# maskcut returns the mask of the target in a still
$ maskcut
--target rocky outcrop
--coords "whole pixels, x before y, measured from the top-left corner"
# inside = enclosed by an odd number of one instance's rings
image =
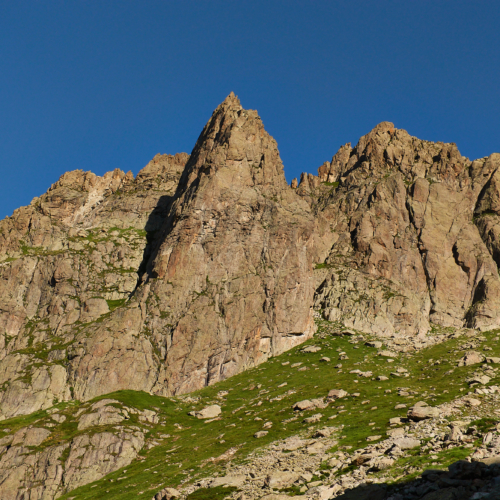
[[[155,391],[188,392],[232,375],[308,339],[315,329],[312,313],[314,286],[311,271],[314,221],[308,205],[294,194],[286,182],[276,142],[266,133],[256,111],[245,111],[232,93],[215,112],[200,136],[181,178],[176,197],[162,231],[161,243],[150,264],[148,280],[140,295],[148,294],[151,332],[164,339],[165,361]]]
[[[114,471],[130,464],[138,455],[145,443],[144,431],[136,426],[121,426],[115,425],[129,418],[131,412],[143,418],[140,411],[122,405],[117,401],[107,399],[95,403],[89,408],[83,408],[74,415],[68,414],[69,420],[77,419],[79,433],[71,440],[61,440],[55,445],[52,428],[56,426],[51,420],[61,423],[65,421],[67,416],[55,413],[39,422],[40,427],[27,427],[19,429],[16,433],[7,435],[0,439],[0,488],[2,500],[55,498],[82,485],[95,481]],[[97,414],[101,418],[91,418]]]
[[[257,112],[244,110],[233,93],[216,110],[201,135],[191,155],[158,155],[135,177],[116,170],[102,177],[79,171],[67,173],[42,196],[1,222],[0,240],[1,272],[0,289],[0,381],[2,385],[0,418],[29,413],[62,400],[86,400],[120,389],[142,390],[165,395],[191,391],[241,371],[310,338],[315,329],[312,312],[314,289],[312,264],[318,248],[325,248],[309,205],[287,186],[276,143],[265,131]]]
[[[137,287],[139,276],[143,271],[157,232],[163,220],[185,164],[189,156],[185,154],[173,155],[157,155],[136,177],[117,170],[100,177],[88,172],[76,171],[67,173],[42,196],[33,200],[32,205],[15,210],[13,216],[0,222],[0,362],[0,418],[27,413],[52,406],[54,401],[68,400],[75,396],[85,398],[74,379],[78,377],[70,362],[82,349],[79,338],[86,336],[86,332],[95,332],[94,340],[100,343],[96,326],[112,315],[111,310],[126,302]],[[130,366],[123,364],[114,374],[115,379],[128,371]],[[126,335],[114,332],[123,344],[134,332],[132,328]],[[124,321],[132,321],[133,312],[124,315]],[[122,311],[116,310],[114,315],[122,319]],[[102,355],[95,358],[97,364],[104,359]],[[140,388],[148,387],[147,382],[138,384]],[[106,343],[99,348],[106,352]],[[114,318],[107,327],[113,328]]]

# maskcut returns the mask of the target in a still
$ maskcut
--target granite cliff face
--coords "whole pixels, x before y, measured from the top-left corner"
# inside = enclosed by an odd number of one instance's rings
[[[188,156],[181,154],[174,156],[158,155],[134,178],[118,169],[101,177],[79,171],[66,173],[40,198],[14,212],[13,216],[0,222],[0,252],[2,256],[0,290],[0,378],[3,389],[0,398],[0,416],[4,418],[49,407],[56,401],[86,397],[81,393],[75,361],[83,354],[82,339],[95,334],[99,326],[125,314],[119,308],[114,314],[111,310],[125,303],[136,288],[140,271],[146,261]],[[96,356],[96,373],[106,369],[98,366],[103,359]],[[130,367],[123,365],[115,373],[128,372]],[[121,336],[116,332],[107,339],[112,342],[113,335]]]
[[[308,205],[295,194],[286,183],[276,143],[266,132],[256,112],[243,110],[237,98],[232,94],[216,111],[202,133],[185,168],[160,238],[161,242],[150,263],[144,287],[137,296],[148,297],[147,323],[155,337],[163,340],[164,362],[154,391],[187,392],[227,377],[304,341],[312,335],[315,329],[312,312],[314,285],[311,271],[312,267],[314,220]]]
[[[486,329],[500,325],[500,284],[497,265],[500,260],[499,153],[473,162],[461,156],[455,145],[422,141],[384,121],[360,140],[355,148],[346,145],[319,169],[318,176],[303,173],[300,184],[287,185],[275,140],[267,134],[257,113],[243,109],[233,93],[216,109],[190,154],[158,155],[135,177],[117,169],[101,177],[79,171],[66,173],[48,192],[0,223],[0,419],[51,407],[56,401],[87,400],[121,389],[141,390],[164,396],[189,392],[245,370],[310,338],[314,334],[313,307],[330,320],[379,336],[422,336],[436,325]]]
[[[303,175],[297,190],[312,205],[314,213],[328,219],[334,234],[331,250],[324,267],[315,298],[315,307],[324,311],[324,315],[331,320],[341,320],[349,326],[383,335],[406,334],[425,334],[433,323],[447,327],[466,326],[483,329],[498,327],[500,320],[500,284],[498,274],[498,208],[496,204],[498,189],[496,181],[500,159],[499,153],[473,162],[461,156],[454,144],[432,143],[411,137],[406,131],[395,129],[392,123],[383,122],[362,138],[353,150],[349,144],[342,147],[330,162],[319,167],[318,176]]]

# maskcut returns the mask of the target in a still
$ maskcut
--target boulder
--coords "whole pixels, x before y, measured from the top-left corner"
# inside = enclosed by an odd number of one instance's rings
[[[265,485],[272,489],[281,489],[286,488],[290,486],[298,480],[300,476],[300,472],[293,472],[275,471],[267,476],[265,480]]]
[[[317,414],[313,415],[304,419],[303,422],[304,423],[309,423],[307,424],[319,422],[318,421],[324,416],[321,414]]]
[[[437,408],[428,406],[426,402],[420,402],[415,404],[415,406],[409,410],[407,415],[409,419],[416,421],[424,420],[426,419],[440,417],[440,410]]]
[[[315,353],[321,350],[321,347],[314,345],[309,345],[311,346],[307,346],[302,349],[301,348],[301,352],[306,353]]]
[[[481,405],[481,401],[478,399],[470,397],[466,397],[462,400],[468,405],[474,407],[479,406]]]
[[[216,478],[211,481],[209,487],[214,488],[221,486],[236,487],[241,487],[245,483],[246,479],[246,475],[242,474],[237,475],[231,475],[219,477]]]
[[[496,364],[500,364],[500,357],[486,357],[486,361],[487,363]]]
[[[327,438],[331,436],[334,431],[335,433],[335,428],[329,427],[326,427],[319,429],[315,432],[314,437],[319,438],[323,437]]]
[[[293,405],[293,409],[297,410],[302,411],[313,409],[315,408],[315,406],[313,402],[309,400],[303,400],[298,402]]]
[[[491,379],[491,378],[485,375],[476,375],[466,379],[466,382],[470,384],[480,384],[485,385],[489,383]]]
[[[347,392],[341,389],[332,389],[334,390],[330,390],[328,394],[328,398],[332,400],[340,399],[345,397],[349,394]]]
[[[254,434],[254,437],[258,439],[259,438],[261,438],[267,435],[268,433],[268,431],[262,430],[263,431],[259,431]]]
[[[469,351],[465,353],[465,355],[458,361],[458,366],[469,366],[483,362],[485,358],[482,354],[476,351]]]
[[[394,439],[394,445],[398,446],[401,450],[406,450],[415,448],[420,446],[420,440],[408,437],[399,437]]]
[[[370,347],[372,347],[378,349],[382,348],[383,344],[382,342],[378,341],[368,341],[364,344]]]
[[[387,436],[395,438],[404,437],[405,433],[405,432],[404,428],[396,428],[394,429],[388,429],[387,432]]]
[[[181,493],[177,490],[173,488],[168,487],[163,489],[155,495],[153,500],[170,500],[181,497]]]
[[[378,353],[379,356],[391,358],[397,357],[397,355],[395,352],[387,350],[383,350]]]
[[[200,411],[194,411],[189,413],[189,415],[197,417],[199,419],[212,419],[217,417],[221,414],[221,410],[222,411],[220,406],[216,404],[212,405],[211,405],[204,408]]]

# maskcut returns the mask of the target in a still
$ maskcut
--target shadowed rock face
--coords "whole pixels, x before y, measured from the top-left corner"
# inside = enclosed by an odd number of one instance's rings
[[[67,400],[75,396],[83,398],[93,392],[82,388],[101,385],[99,394],[109,388],[126,386],[149,389],[155,376],[146,371],[153,365],[151,344],[138,338],[132,346],[138,355],[126,350],[142,326],[140,314],[122,307],[109,314],[110,309],[128,299],[137,287],[138,274],[145,265],[189,155],[179,154],[174,156],[158,154],[135,178],[117,169],[100,177],[89,172],[75,171],[66,173],[42,197],[34,199],[30,206],[20,208],[0,223],[0,383],[3,389],[0,393],[0,418],[25,413],[52,406],[54,400]],[[79,379],[80,369],[87,365],[93,367],[87,381]],[[98,347],[92,351],[85,351],[87,332]],[[129,327],[125,334],[114,327],[118,324]],[[138,375],[135,379],[129,369],[137,365]]]
[[[303,173],[299,187],[287,185],[275,140],[267,134],[256,111],[244,110],[233,93],[215,111],[200,136],[191,155],[157,155],[135,178],[117,169],[101,177],[79,171],[66,173],[47,193],[0,223],[0,419],[52,406],[54,400],[88,399],[120,389],[144,390],[165,396],[192,391],[251,367],[306,340],[314,333],[313,306],[331,320],[380,336],[425,334],[432,324],[486,328],[500,325],[500,286],[497,267],[500,257],[498,154],[472,162],[461,156],[455,145],[422,141],[384,121],[352,147],[347,145],[320,167],[318,176]]]

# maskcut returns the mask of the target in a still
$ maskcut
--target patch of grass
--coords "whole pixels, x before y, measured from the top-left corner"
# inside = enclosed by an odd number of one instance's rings
[[[18,430],[24,427],[31,425],[41,419],[45,417],[48,413],[44,410],[40,410],[31,414],[22,416],[15,417],[1,421],[0,424],[0,430],[10,429],[10,432],[14,433]]]
[[[411,467],[417,469],[413,472],[407,473],[403,479],[399,479],[393,482],[389,482],[390,486],[403,485],[414,480],[419,477],[424,469],[430,466],[434,469],[439,470],[445,470],[453,463],[466,458],[471,452],[471,450],[463,447],[458,447],[447,450],[443,450],[436,453],[437,459],[430,458],[428,451],[421,451],[418,449],[410,450],[407,456],[398,460],[392,467],[392,472],[394,475],[403,473],[405,468]],[[436,463],[439,465],[430,465]]]
[[[325,263],[317,263],[314,268],[314,269],[318,270],[319,269],[327,269],[335,267],[331,264]]]
[[[339,186],[339,182],[322,182],[323,185],[329,186],[335,188],[337,188]]]
[[[107,303],[110,311],[112,311],[126,303],[126,299],[117,299],[115,300],[106,300]]]
[[[471,422],[470,426],[475,426],[479,432],[483,433],[483,434],[495,429],[497,424],[499,421],[498,419],[488,418],[482,418]]]
[[[291,486],[280,490],[280,493],[284,493],[288,495],[289,496],[300,496],[304,495],[304,493],[300,491],[301,486],[293,485]]]
[[[0,264],[2,264],[12,262],[18,259],[14,257],[9,257],[0,262]]]

